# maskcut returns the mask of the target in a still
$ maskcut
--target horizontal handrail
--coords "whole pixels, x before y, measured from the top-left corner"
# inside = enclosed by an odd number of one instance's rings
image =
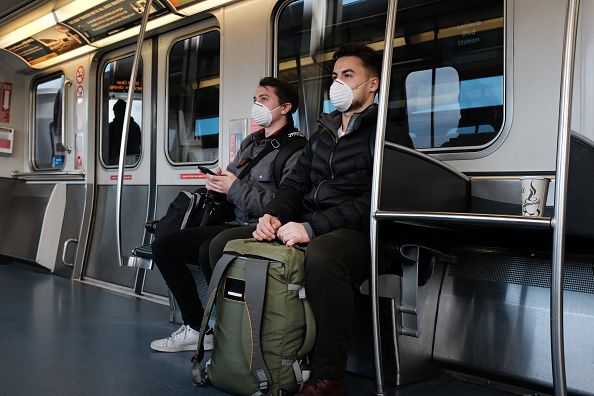
[[[34,172],[23,172],[13,171],[10,175],[14,178],[26,180],[42,180],[53,179],[51,180],[60,179],[84,179],[86,174],[84,171],[54,171],[46,172],[48,171]]]
[[[515,228],[541,230],[552,230],[551,217],[536,217],[509,215],[482,214],[466,213],[411,211],[377,211],[373,216],[378,220],[389,220],[399,222],[410,222],[434,224],[445,224],[463,226],[483,227],[513,229]]]

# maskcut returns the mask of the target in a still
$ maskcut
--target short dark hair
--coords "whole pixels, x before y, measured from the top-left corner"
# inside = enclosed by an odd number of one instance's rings
[[[369,77],[377,77],[378,79],[381,77],[382,57],[379,52],[374,50],[366,44],[361,42],[357,42],[355,43],[349,43],[341,45],[333,54],[333,60],[335,61],[342,57],[351,56],[359,57],[363,63]]]
[[[282,80],[272,77],[264,77],[259,82],[259,87],[272,87],[276,95],[279,99],[280,104],[290,103],[292,105],[291,109],[289,113],[287,113],[287,118],[292,120],[291,114],[297,111],[299,101],[299,97],[294,87],[290,84]]]
[[[125,115],[126,103],[124,100],[120,99],[118,99],[114,105],[113,108],[114,114],[118,114]]]

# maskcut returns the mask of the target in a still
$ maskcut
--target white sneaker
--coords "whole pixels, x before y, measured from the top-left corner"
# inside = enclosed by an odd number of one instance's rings
[[[151,343],[151,348],[156,351],[167,352],[196,351],[199,338],[199,333],[187,325],[183,325],[169,337],[162,339],[156,340]]]

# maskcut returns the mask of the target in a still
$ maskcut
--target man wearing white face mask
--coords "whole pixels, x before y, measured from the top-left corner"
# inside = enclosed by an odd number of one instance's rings
[[[262,129],[249,135],[243,141],[233,162],[229,164],[226,171],[216,168],[216,175],[206,175],[206,189],[226,195],[227,200],[235,204],[235,221],[222,226],[208,226],[188,228],[159,236],[152,244],[154,260],[179,305],[184,325],[169,337],[153,341],[150,345],[152,349],[163,352],[196,351],[203,310],[192,274],[185,263],[199,260],[205,277],[209,281],[212,274],[208,253],[208,249],[211,239],[222,231],[238,226],[255,225],[262,214],[265,206],[274,196],[280,183],[290,172],[300,156],[306,138],[294,128],[292,115],[297,109],[299,99],[297,93],[290,84],[272,77],[268,77],[261,80],[253,98],[252,118]],[[212,333],[207,333],[204,343],[205,350],[213,349]]]
[[[213,263],[217,261],[227,240],[249,237],[251,231],[257,240],[270,240],[277,238],[288,246],[295,244],[307,244],[305,260],[307,294],[312,304],[316,321],[317,335],[311,356],[312,376],[298,396],[330,395],[343,396],[347,394],[344,378],[353,316],[352,282],[367,274],[370,264],[369,228],[373,157],[377,120],[377,107],[374,103],[374,97],[378,89],[381,69],[381,56],[365,44],[344,44],[334,54],[333,84],[330,89],[330,99],[337,110],[329,114],[323,114],[319,121],[320,129],[312,135],[292,173],[282,183],[275,197],[266,207],[257,227],[247,227],[226,231],[212,240],[210,256]],[[411,137],[403,130],[388,122],[386,129],[386,140],[413,148]]]

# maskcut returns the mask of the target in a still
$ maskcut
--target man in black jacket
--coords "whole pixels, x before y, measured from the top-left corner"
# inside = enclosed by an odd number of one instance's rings
[[[249,237],[249,231],[257,240],[270,240],[277,238],[288,246],[295,244],[308,244],[305,257],[306,289],[313,308],[318,332],[311,356],[312,378],[298,395],[346,395],[346,385],[344,380],[353,314],[352,282],[368,273],[370,253],[369,230],[373,159],[373,151],[377,124],[377,107],[373,101],[379,86],[381,67],[381,56],[365,44],[345,44],[334,53],[333,85],[330,89],[330,97],[337,110],[329,114],[323,114],[319,122],[321,127],[310,139],[292,172],[282,183],[274,199],[269,202],[256,228],[231,229],[220,235],[211,243],[210,256],[212,266],[220,258],[224,245],[228,240]],[[388,122],[386,133],[387,140],[413,148],[411,138],[406,132]]]

